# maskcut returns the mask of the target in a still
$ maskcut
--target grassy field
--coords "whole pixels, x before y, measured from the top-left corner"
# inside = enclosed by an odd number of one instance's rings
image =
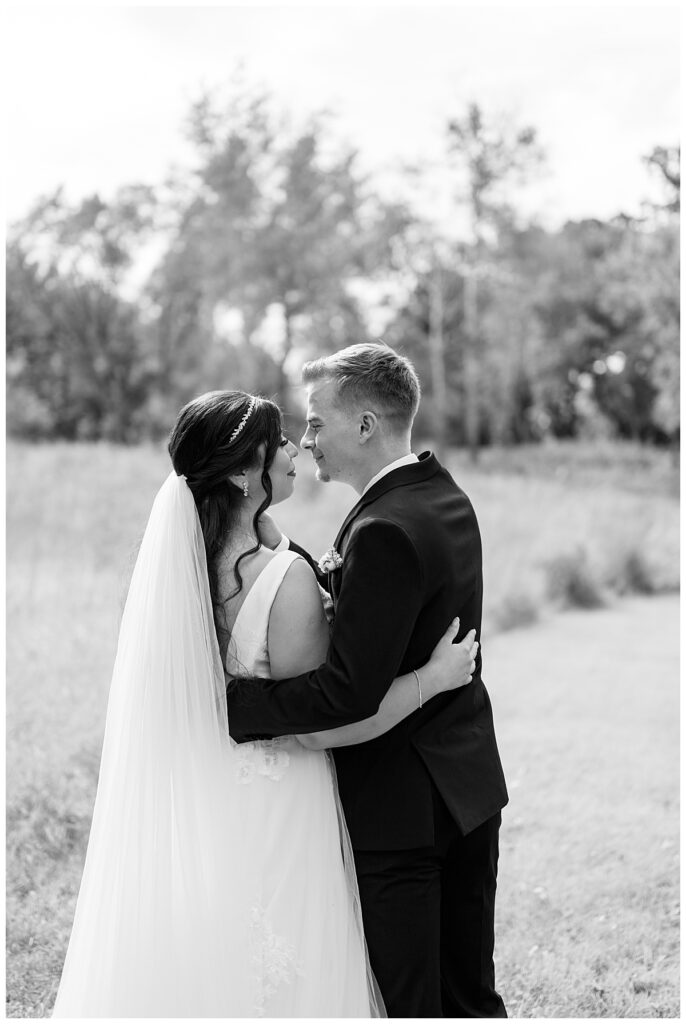
[[[497,915],[497,977],[512,1017],[679,1017],[679,729],[678,597],[632,598],[592,614],[576,610],[529,629],[505,633],[484,644],[484,658],[511,800],[503,815]]]
[[[111,667],[126,584],[154,494],[169,469],[162,447],[8,445],[7,686],[7,1015],[15,1017],[45,1016],[50,1012],[67,940],[89,827]],[[572,642],[579,624],[620,613],[619,594],[673,592],[678,585],[678,484],[671,456],[626,446],[554,446],[525,451],[487,453],[475,469],[460,454],[449,460],[455,476],[472,498],[482,526],[486,585],[484,643],[514,644],[503,665],[521,672],[534,660],[545,665],[551,652],[533,654],[528,644],[540,628]],[[636,926],[636,906],[619,902],[613,920],[627,945],[622,985],[596,984],[608,996],[591,998],[584,988],[559,998],[559,975],[580,954],[592,892],[575,870],[582,867],[572,843],[563,910],[549,918],[550,903],[536,896],[537,927],[558,930],[559,959],[528,930],[521,937],[517,882],[501,902],[500,982],[523,1016],[670,1016],[676,1007],[675,985],[655,988],[660,964],[647,965],[646,939]],[[549,800],[555,801],[555,766],[560,758],[583,774],[589,739],[573,718],[551,730],[551,703],[533,701],[524,718],[499,712],[499,729],[515,784],[521,781],[520,763],[529,764],[537,739],[546,786],[531,786],[531,804],[517,828],[525,844],[524,873],[560,864],[559,833],[544,826]],[[607,818],[606,851],[632,844],[635,832],[649,826],[657,808],[675,827],[677,757],[665,743],[659,720],[634,703],[634,716],[611,742],[620,744],[622,756],[612,771],[619,790],[624,782],[636,799],[621,818]],[[316,485],[305,457],[301,457],[296,497],[275,512],[283,528],[317,555],[329,546],[355,495],[345,487]],[[675,924],[673,848],[665,847],[660,898],[655,904],[653,864],[646,861],[645,890],[636,894],[655,915],[654,928]],[[588,813],[605,820],[610,776],[602,775],[598,790],[585,786],[583,800],[559,800],[555,812],[583,838]],[[594,880],[614,879],[611,890],[638,883],[620,857],[591,865]],[[651,784],[635,790],[629,757],[638,749],[646,757],[640,776]],[[634,663],[636,653],[625,645],[611,659],[616,670]],[[553,615],[564,606],[592,608],[606,606],[599,615]],[[608,688],[604,699],[625,711],[620,690]],[[629,977],[627,965],[632,957],[646,968]],[[490,667],[486,679],[498,695],[498,674]],[[606,975],[618,969],[609,952]],[[542,621],[531,630],[502,631]],[[646,665],[646,698],[650,692],[650,665]],[[675,599],[656,598],[650,607]],[[666,674],[663,686],[677,684]]]

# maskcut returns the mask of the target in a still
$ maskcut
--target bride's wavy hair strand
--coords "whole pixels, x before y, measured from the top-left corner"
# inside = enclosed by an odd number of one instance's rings
[[[223,602],[219,600],[218,560],[230,533],[238,520],[244,495],[242,489],[233,484],[229,477],[258,464],[260,445],[265,446],[261,478],[266,497],[254,513],[252,524],[257,538],[259,517],[271,504],[272,490],[269,472],[282,438],[282,418],[278,406],[269,400],[238,391],[211,391],[187,403],[180,412],[170,434],[168,448],[175,472],[186,477],[196,504],[204,538],[211,594],[220,646],[228,639]],[[258,540],[253,547],[239,556],[234,567],[236,588],[225,600],[238,596],[243,586],[239,563],[260,548]],[[252,400],[255,407],[249,412]]]

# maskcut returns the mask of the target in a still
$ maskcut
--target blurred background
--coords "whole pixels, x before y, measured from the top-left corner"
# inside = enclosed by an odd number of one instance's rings
[[[7,692],[8,1016],[49,1016],[64,955],[87,841],[117,628],[133,558],[155,493],[169,469],[164,440],[182,403],[207,389],[238,387],[277,399],[296,444],[303,422],[302,361],[354,342],[381,338],[414,360],[424,391],[413,447],[435,449],[473,500],[483,530],[485,571],[484,664],[512,797],[503,825],[497,961],[499,985],[512,1016],[678,1016],[679,195],[678,6],[453,7],[207,7],[11,8],[7,14],[8,129],[6,306],[8,688]],[[344,486],[316,484],[303,455],[295,497],[274,512],[283,528],[319,556],[356,496]]]

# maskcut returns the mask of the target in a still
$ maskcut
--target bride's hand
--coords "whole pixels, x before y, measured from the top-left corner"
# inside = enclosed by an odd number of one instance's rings
[[[440,693],[459,688],[470,682],[475,668],[479,644],[475,639],[476,631],[473,629],[469,631],[460,643],[454,645],[453,641],[459,631],[459,617],[452,622],[433,650],[430,660],[418,671],[423,695],[427,699]]]
[[[258,519],[258,531],[260,543],[272,550],[276,548],[283,538],[282,534],[271,515],[267,512],[263,512]]]

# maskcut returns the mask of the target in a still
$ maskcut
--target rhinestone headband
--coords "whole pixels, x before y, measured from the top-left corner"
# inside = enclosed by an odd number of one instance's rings
[[[232,444],[240,434],[244,428],[256,405],[257,399],[253,396],[250,400],[247,410],[236,428],[231,435],[229,440],[229,444]]]

